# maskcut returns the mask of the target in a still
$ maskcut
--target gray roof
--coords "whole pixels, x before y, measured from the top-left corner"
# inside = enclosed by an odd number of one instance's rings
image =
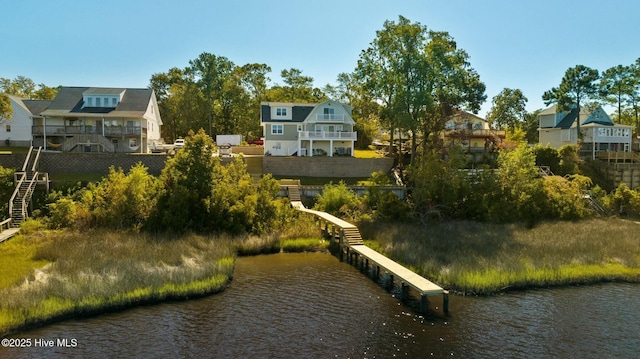
[[[289,123],[294,122],[304,122],[304,121],[317,105],[318,104],[313,103],[309,104],[297,104],[283,103],[263,103],[261,106],[261,111],[262,115],[261,122],[285,122]],[[284,120],[278,119],[272,119],[270,109],[272,106],[279,107],[275,104],[287,105],[291,106],[292,110],[291,119]]]
[[[125,117],[136,116],[141,116],[146,112],[153,95],[153,90],[149,89],[130,88],[126,89],[118,88],[73,87],[61,87],[57,95],[50,105],[42,114],[47,115],[84,114],[108,114],[112,116],[121,116]],[[111,107],[83,107],[83,93],[102,94],[118,94],[124,90],[124,95],[120,103],[115,108]]]
[[[32,100],[23,98],[13,95],[8,94],[9,98],[13,101],[19,106],[34,116],[37,116],[49,106],[51,102],[50,100]]]
[[[42,112],[50,105],[52,101],[50,100],[23,100],[23,102],[27,108],[28,108],[32,115],[39,116],[41,112]]]

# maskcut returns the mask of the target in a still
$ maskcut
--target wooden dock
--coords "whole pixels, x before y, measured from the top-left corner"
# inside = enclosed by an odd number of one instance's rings
[[[427,312],[427,296],[443,295],[443,312],[448,314],[448,291],[435,284],[407,268],[368,247],[364,243],[357,227],[350,223],[325,212],[307,209],[298,198],[290,198],[292,207],[300,211],[314,215],[319,221],[323,233],[340,244],[340,260],[345,254],[348,262],[357,266],[364,272],[369,273],[372,278],[376,280],[383,278],[387,289],[392,289],[397,283],[400,287],[401,299],[406,299],[409,294],[409,290],[413,289],[420,297],[420,311]],[[289,193],[297,193],[289,189]]]
[[[10,218],[1,222],[0,223],[0,242],[2,242],[14,236],[18,233],[20,229],[18,228],[11,227],[11,225],[12,219]]]
[[[4,231],[0,232],[0,243],[18,234],[18,233],[20,229],[18,228],[9,228],[11,229],[2,230]]]

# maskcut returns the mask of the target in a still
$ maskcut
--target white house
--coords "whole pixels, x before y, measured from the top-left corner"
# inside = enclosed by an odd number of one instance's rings
[[[261,125],[263,129],[265,154],[276,156],[354,156],[354,145],[358,135],[354,130],[354,121],[351,116],[352,110],[350,106],[330,100],[317,104],[290,103],[274,102],[261,102]]]
[[[580,129],[582,133],[582,138],[580,151],[582,155],[588,155],[594,159],[598,157],[599,152],[631,152],[633,126],[615,124],[605,111],[599,106],[594,109],[590,109],[585,106],[581,108],[580,115],[575,107],[568,113],[558,111],[555,105],[544,110],[538,114],[539,126],[539,144],[548,145],[557,149],[568,144],[578,144],[577,120],[580,120]]]
[[[0,118],[0,140],[3,145],[27,147],[32,144],[32,126],[34,118],[38,118],[40,114],[52,101],[42,100],[31,100],[25,99],[12,95],[8,95],[13,112],[11,118]]]

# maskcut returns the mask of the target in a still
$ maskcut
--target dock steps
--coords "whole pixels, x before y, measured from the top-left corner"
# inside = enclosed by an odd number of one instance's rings
[[[301,199],[300,190],[299,186],[288,186],[287,188],[288,196],[291,202],[301,202]]]
[[[362,238],[358,228],[357,227],[354,227],[350,228],[346,228],[343,230],[343,234],[345,239],[351,247],[352,244],[353,245],[360,245],[364,244],[364,242]]]

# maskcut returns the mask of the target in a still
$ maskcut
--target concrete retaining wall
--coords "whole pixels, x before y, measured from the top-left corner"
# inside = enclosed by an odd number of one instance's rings
[[[262,166],[262,173],[271,173],[278,176],[297,177],[359,177],[366,178],[370,176],[372,172],[379,171],[387,172],[392,168],[393,160],[389,158],[367,159],[360,159],[349,157],[279,157],[265,156],[247,160],[251,173],[260,171],[259,167]],[[150,174],[159,175],[164,167],[168,157],[163,154],[133,154],[73,153],[42,152],[40,160],[39,171],[51,174],[107,174],[110,166],[120,167],[126,172],[137,163],[141,162],[147,167]],[[17,169],[22,168],[26,153],[18,154],[0,154],[0,166]]]
[[[167,157],[166,155],[156,154],[114,154],[90,153],[86,154],[82,153],[65,153],[43,152],[40,157],[39,168],[39,172],[47,172],[50,174],[108,174],[109,166],[120,167],[126,172],[137,163],[141,162],[147,167],[150,174],[159,175],[164,167]],[[17,169],[21,168],[26,157],[26,153],[19,154],[0,155],[0,166]]]
[[[265,156],[263,159],[263,173],[271,173],[276,176],[301,177],[361,177],[368,178],[372,172],[381,171],[387,173],[393,167],[393,159],[387,158],[364,159],[349,157],[285,157]]]

